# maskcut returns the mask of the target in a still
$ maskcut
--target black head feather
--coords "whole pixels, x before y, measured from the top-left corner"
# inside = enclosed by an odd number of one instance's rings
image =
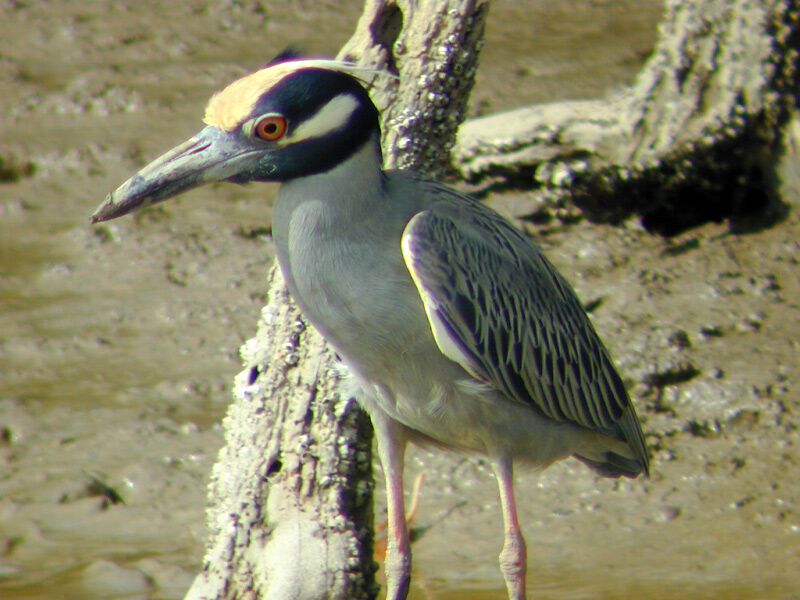
[[[261,69],[274,65],[281,62],[308,57],[305,52],[294,46],[288,45],[275,56],[262,66]]]

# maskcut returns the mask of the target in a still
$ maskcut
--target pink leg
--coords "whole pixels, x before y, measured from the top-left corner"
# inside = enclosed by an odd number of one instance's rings
[[[405,600],[409,589],[411,562],[410,541],[405,516],[403,489],[403,468],[406,437],[400,426],[386,418],[382,419],[373,418],[379,453],[386,480],[387,504],[387,546],[384,564],[387,583],[387,600]]]
[[[519,526],[513,488],[513,466],[510,458],[500,458],[493,464],[498,484],[504,527],[504,544],[499,557],[499,562],[506,584],[509,600],[526,600],[525,581],[527,564],[526,545]]]

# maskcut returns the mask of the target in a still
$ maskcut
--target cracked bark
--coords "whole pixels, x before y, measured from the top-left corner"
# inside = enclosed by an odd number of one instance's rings
[[[639,214],[647,228],[669,235],[701,222],[732,217],[742,224],[755,214],[769,220],[780,216],[784,209],[776,200],[779,185],[799,186],[796,168],[798,57],[800,7],[795,0],[667,0],[655,49],[631,87],[607,99],[538,105],[470,121],[461,128],[454,152],[454,164],[462,176],[487,187],[511,185],[534,189],[529,212],[579,206],[591,219],[614,222]]]
[[[269,275],[269,302],[263,309],[256,336],[241,348],[245,368],[234,381],[234,399],[224,420],[225,441],[212,472],[209,487],[207,517],[209,536],[203,566],[186,595],[185,600],[256,598],[267,600],[367,599],[377,596],[373,555],[371,429],[368,419],[353,400],[339,395],[336,358],[317,332],[305,324],[290,298],[277,265]],[[394,73],[396,77],[376,76],[370,90],[383,115],[386,165],[408,167],[436,174],[448,169],[448,156],[472,86],[487,9],[487,0],[403,1],[392,2],[369,0],[354,35],[339,56]]]

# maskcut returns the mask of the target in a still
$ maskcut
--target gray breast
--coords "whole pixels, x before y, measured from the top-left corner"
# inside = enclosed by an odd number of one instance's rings
[[[288,206],[279,204],[276,208],[273,225],[278,258],[291,293],[305,315],[336,349],[362,372],[379,378],[391,369],[391,364],[398,356],[430,351],[434,347],[429,326],[421,301],[402,258],[400,240],[407,217],[381,218],[380,211],[344,216],[327,202],[309,200]]]

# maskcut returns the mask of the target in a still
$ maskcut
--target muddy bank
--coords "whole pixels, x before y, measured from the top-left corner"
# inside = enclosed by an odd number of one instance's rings
[[[238,364],[238,346],[253,333],[272,251],[269,233],[271,186],[219,186],[200,190],[133,218],[90,229],[86,219],[102,197],[148,160],[199,129],[204,102],[214,90],[292,42],[312,52],[333,53],[348,36],[360,10],[359,2],[284,3],[192,2],[179,3],[6,3],[0,6],[0,156],[0,384],[0,598],[181,598],[203,554],[205,479],[220,443],[218,426]],[[730,235],[724,225],[706,225],[670,241],[647,234],[634,221],[619,229],[582,223],[526,225],[576,287],[632,388],[654,455],[652,480],[628,482],[598,481],[577,464],[565,463],[540,474],[520,474],[520,515],[529,543],[530,594],[545,598],[791,598],[800,584],[800,497],[798,440],[799,222],[794,213],[785,223],[747,235]],[[652,44],[659,3],[528,2],[495,4],[472,112],[487,112],[545,100],[594,97],[630,81]],[[408,480],[426,471],[415,546],[414,598],[503,598],[503,584],[496,563],[502,532],[494,482],[481,462],[415,450],[409,458]],[[526,196],[509,194],[488,200],[511,215],[520,211]]]

